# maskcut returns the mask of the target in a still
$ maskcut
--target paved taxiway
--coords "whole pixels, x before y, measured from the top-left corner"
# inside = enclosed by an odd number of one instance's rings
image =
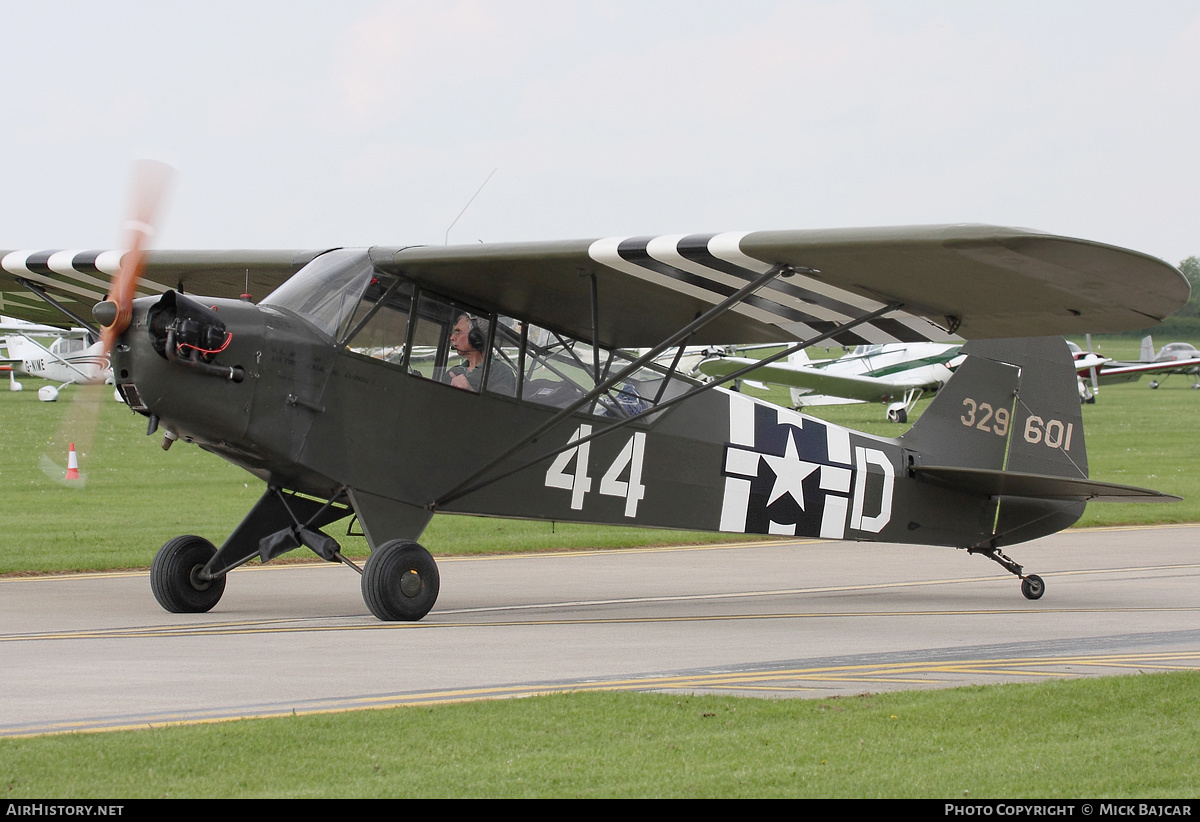
[[[443,588],[436,608],[422,623],[382,623],[369,616],[352,569],[324,564],[240,569],[231,575],[223,600],[207,615],[171,615],[156,606],[146,573],[0,579],[0,736],[426,703],[569,690],[613,688],[799,697],[1101,674],[1200,668],[1200,526],[1072,531],[1013,548],[1008,553],[1047,581],[1047,595],[1035,603],[1021,597],[1018,580],[984,558],[945,548],[811,542],[439,560]]]

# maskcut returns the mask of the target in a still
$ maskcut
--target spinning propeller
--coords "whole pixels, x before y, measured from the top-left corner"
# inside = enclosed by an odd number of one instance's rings
[[[128,235],[125,252],[122,256],[119,270],[112,280],[107,298],[93,308],[93,314],[102,327],[102,341],[105,357],[109,355],[116,340],[128,327],[131,320],[132,304],[138,283],[145,271],[147,249],[155,230],[155,221],[175,171],[170,165],[155,160],[139,160],[134,163],[134,181],[131,199],[130,217],[126,224]]]
[[[126,225],[127,235],[119,269],[112,279],[107,297],[93,307],[93,315],[101,327],[101,337],[104,357],[109,357],[116,340],[128,327],[131,321],[133,299],[146,266],[146,252],[155,230],[155,222],[174,175],[174,168],[163,162],[152,160],[136,160],[133,166],[133,182],[129,215]],[[41,462],[42,471],[55,480],[63,478],[63,468],[58,462],[66,453],[67,442],[78,444],[77,451],[86,458],[94,437],[105,393],[103,385],[79,384],[57,436],[48,443],[51,451],[43,455]],[[65,484],[82,489],[86,482],[76,481]]]

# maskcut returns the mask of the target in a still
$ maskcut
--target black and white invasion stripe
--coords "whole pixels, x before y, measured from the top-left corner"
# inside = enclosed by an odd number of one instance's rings
[[[592,243],[588,254],[599,263],[714,304],[744,287],[746,283],[769,270],[771,265],[742,253],[740,243],[747,231],[718,234],[668,235],[653,237],[607,238]],[[797,340],[828,332],[858,317],[882,308],[884,304],[839,288],[815,278],[798,273],[786,279],[778,278],[732,310],[784,329]],[[919,316],[898,311],[833,336],[834,341],[846,346],[903,342],[959,341],[958,337]]]
[[[85,302],[99,301],[107,294],[112,276],[118,272],[123,252],[118,250],[100,251],[70,250],[20,250],[7,253],[0,260],[0,268],[12,275],[26,279],[60,294],[65,294]],[[166,288],[151,281],[143,280],[139,285],[142,293],[164,292]]]

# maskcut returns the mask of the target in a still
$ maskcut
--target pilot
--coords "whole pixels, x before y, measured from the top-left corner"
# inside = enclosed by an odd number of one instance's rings
[[[459,315],[450,336],[450,342],[455,351],[464,358],[460,365],[450,369],[448,373],[450,384],[462,389],[478,392],[481,384],[485,346],[488,327],[487,321],[464,314]]]
[[[459,316],[451,333],[450,344],[464,360],[457,366],[448,371],[450,385],[478,393],[482,381],[484,355],[486,350],[489,327],[488,321],[464,313]],[[516,381],[515,372],[506,364],[497,360],[492,365],[488,386],[490,391],[512,396],[515,392]]]

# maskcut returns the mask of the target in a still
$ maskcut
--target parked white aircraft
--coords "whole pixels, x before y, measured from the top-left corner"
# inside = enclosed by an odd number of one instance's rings
[[[63,330],[58,328],[15,322],[0,323],[0,332],[6,355],[1,359],[15,370],[59,385],[46,385],[38,390],[39,399],[48,402],[56,401],[60,389],[71,384],[92,384],[112,381],[111,367],[101,344],[84,329]],[[10,390],[20,390],[20,383],[16,383],[10,372]],[[47,346],[35,338],[55,337]]]
[[[763,366],[750,373],[757,381],[789,386],[794,407],[859,402],[887,402],[887,418],[891,421],[906,423],[908,413],[922,395],[936,391],[946,382],[961,359],[958,344],[925,342],[860,345],[843,357],[827,361],[811,361],[803,350],[790,356],[787,362]],[[708,376],[725,376],[753,363],[750,359],[717,355],[702,362],[697,369]]]

